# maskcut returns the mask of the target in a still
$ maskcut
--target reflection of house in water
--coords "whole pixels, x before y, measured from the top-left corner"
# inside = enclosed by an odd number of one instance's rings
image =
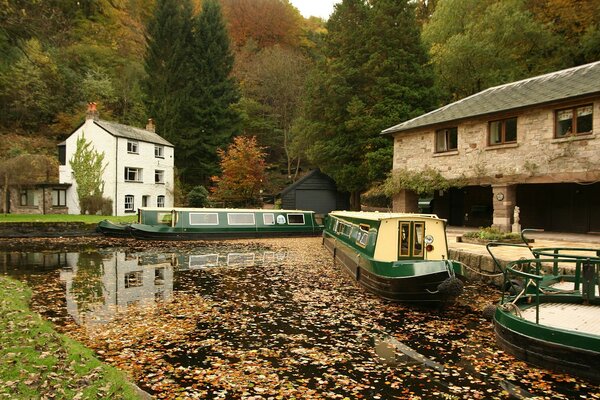
[[[10,268],[21,272],[30,271],[38,271],[53,270],[59,268],[67,268],[67,253],[51,253],[37,252],[33,253],[19,252],[9,252],[5,253],[2,253],[2,263],[4,271]]]
[[[113,318],[115,313],[123,310],[132,305],[148,306],[153,305],[158,301],[169,300],[173,293],[173,269],[170,257],[131,255],[119,252],[114,252],[107,254],[94,253],[69,254],[67,262],[71,269],[61,271],[61,280],[66,281],[66,288],[67,310],[79,324],[103,323]]]
[[[287,255],[286,252],[278,252],[267,251],[258,253],[253,252],[220,254],[216,253],[196,255],[190,255],[188,260],[187,267],[190,269],[199,269],[209,267],[227,266],[232,267],[245,267],[259,265],[266,265],[285,260]],[[185,268],[185,264],[182,264],[181,267]]]

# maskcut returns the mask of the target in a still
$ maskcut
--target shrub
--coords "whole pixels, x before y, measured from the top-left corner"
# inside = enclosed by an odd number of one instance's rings
[[[479,239],[489,241],[512,240],[518,240],[521,238],[519,234],[515,233],[508,233],[500,231],[498,228],[490,227],[484,227],[486,228],[481,228],[477,231],[472,232],[468,232],[463,235],[465,237]]]
[[[187,202],[190,207],[206,207],[210,205],[208,197],[209,193],[205,187],[200,185],[195,187],[188,193],[187,198]]]

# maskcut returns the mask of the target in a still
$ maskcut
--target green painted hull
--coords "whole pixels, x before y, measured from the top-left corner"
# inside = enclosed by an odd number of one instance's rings
[[[108,220],[104,220],[99,222],[96,228],[96,231],[105,235],[105,236],[116,237],[131,237],[129,229],[129,224],[116,224]]]

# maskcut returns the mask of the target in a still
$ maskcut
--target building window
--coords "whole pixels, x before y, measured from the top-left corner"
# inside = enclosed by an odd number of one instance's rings
[[[55,207],[66,207],[66,190],[64,189],[53,189],[52,192],[52,206]]]
[[[125,181],[134,182],[141,182],[142,173],[142,169],[140,168],[125,167]]]
[[[125,198],[125,202],[124,204],[126,213],[127,212],[134,212],[134,196],[132,195],[126,195]]]
[[[160,195],[158,196],[157,197],[157,207],[161,208],[165,207],[165,197],[164,195]]]
[[[124,280],[125,288],[128,288],[139,287],[143,286],[143,271],[131,271],[133,272],[126,273],[124,277],[125,278]]]
[[[517,141],[517,117],[501,120],[489,122],[489,145],[496,145],[508,143],[513,143]]]
[[[457,127],[436,130],[436,139],[435,146],[436,152],[442,152],[453,151],[457,150],[458,146],[458,138]]]
[[[164,171],[162,170],[155,170],[155,183],[160,184],[164,184]]]
[[[164,146],[161,146],[155,145],[155,158],[164,158]]]
[[[150,197],[149,195],[146,195],[142,196],[142,207],[148,207]]]
[[[127,145],[127,152],[130,153],[135,154],[139,154],[138,147],[138,143],[139,142],[135,141],[128,140]]]
[[[21,189],[20,204],[22,206],[38,206],[38,197],[36,191],[33,189],[23,189],[22,191]]]
[[[588,134],[592,132],[593,126],[593,106],[591,105],[582,106],[556,111],[556,126],[555,130],[557,139],[570,135]]]

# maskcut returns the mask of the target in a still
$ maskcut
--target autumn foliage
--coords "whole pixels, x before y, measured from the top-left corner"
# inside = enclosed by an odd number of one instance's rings
[[[224,203],[228,206],[254,206],[260,203],[259,195],[265,176],[265,154],[262,148],[259,146],[255,137],[247,137],[239,136],[234,138],[233,142],[226,151],[219,149],[218,152],[222,174],[220,177],[212,177],[212,180],[215,185],[213,189],[213,199]]]

